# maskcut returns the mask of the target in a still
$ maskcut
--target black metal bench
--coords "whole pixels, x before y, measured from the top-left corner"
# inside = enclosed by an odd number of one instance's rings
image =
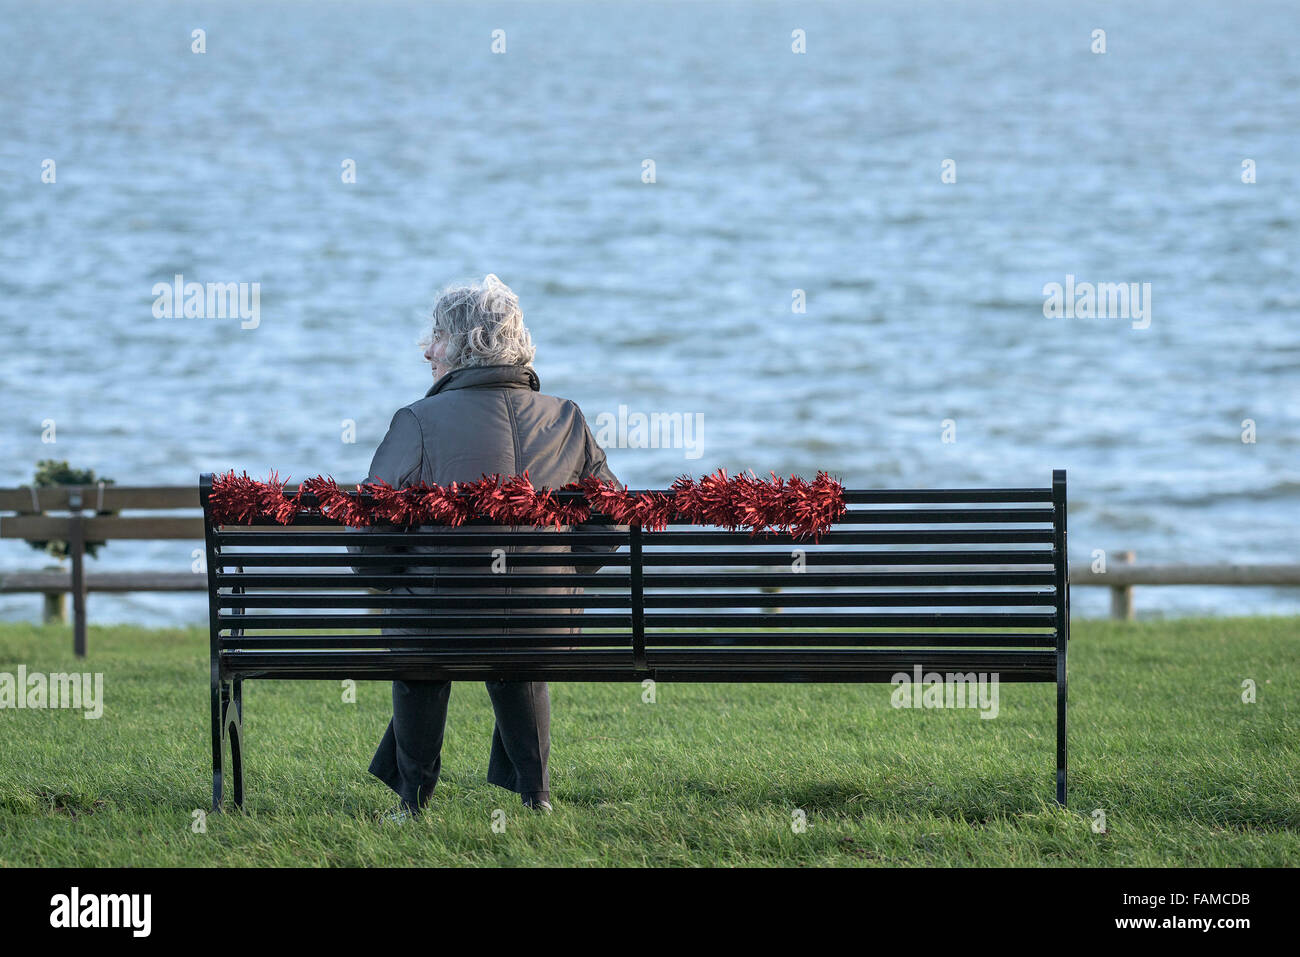
[[[439,584],[473,587],[582,586],[581,595],[393,595],[373,591],[421,583],[419,569],[392,570],[392,556],[349,553],[344,546],[358,543],[357,531],[306,515],[288,526],[214,525],[210,506],[211,474],[201,475],[209,588],[214,811],[222,805],[223,754],[229,754],[234,803],[242,808],[242,681],[249,679],[330,679],[765,682],[891,682],[898,673],[991,674],[1003,681],[1057,683],[1057,802],[1066,804],[1066,668],[1069,621],[1065,472],[1055,471],[1049,488],[845,491],[846,512],[817,543],[787,536],[674,525],[663,531],[592,529],[603,517],[565,531],[495,527],[492,539],[505,545],[620,545],[619,552],[564,556],[577,571],[562,575],[529,571],[556,562],[555,553],[514,553],[502,574],[488,568],[493,556],[473,551],[438,554]],[[413,529],[369,530],[366,545],[481,546],[483,529]],[[531,633],[457,636],[457,630],[508,625]],[[417,635],[379,635],[380,625],[421,630]],[[577,623],[582,634],[545,633]],[[556,612],[581,607],[581,617]]]

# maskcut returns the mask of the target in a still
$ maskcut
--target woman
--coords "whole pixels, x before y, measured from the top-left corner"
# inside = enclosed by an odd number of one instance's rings
[[[480,283],[452,285],[441,293],[434,308],[432,333],[422,343],[435,380],[425,397],[397,411],[370,467],[369,481],[383,480],[394,487],[472,481],[487,475],[515,476],[527,471],[534,486],[556,488],[591,475],[617,483],[578,406],[570,400],[542,394],[532,364],[535,352],[515,293],[491,273]],[[440,774],[440,759],[450,688],[450,681],[394,681],[393,717],[368,770],[394,789],[402,800],[397,819],[416,813],[430,800]],[[551,812],[549,796],[549,696],[546,682],[487,681],[496,718],[488,769],[489,782],[520,794],[525,807]],[[513,546],[508,551],[569,552],[568,546]],[[447,595],[455,592],[439,586],[404,589],[405,593]],[[533,569],[540,573],[573,572],[572,564]],[[399,551],[436,555],[438,546],[423,546]],[[573,588],[538,589],[539,594],[574,594]],[[491,545],[478,548],[454,547],[457,552],[480,550],[490,559]],[[509,627],[456,633],[509,633]],[[420,633],[419,629],[384,629],[385,634]],[[420,569],[437,574],[437,564],[421,561]],[[355,552],[388,552],[392,549],[359,547]],[[503,613],[504,609],[474,609],[473,614]],[[491,539],[492,527],[471,527]]]

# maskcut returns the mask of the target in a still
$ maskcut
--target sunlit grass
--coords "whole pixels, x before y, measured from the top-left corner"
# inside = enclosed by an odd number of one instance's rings
[[[484,778],[493,718],[482,685],[462,683],[453,692],[441,783],[428,814],[404,826],[381,823],[396,798],[364,770],[390,713],[388,684],[359,682],[356,704],[345,704],[339,682],[246,682],[247,812],[206,817],[206,833],[194,833],[194,815],[210,801],[207,631],[91,628],[89,659],[77,662],[66,627],[0,624],[0,671],[99,671],[105,674],[105,715],[93,722],[72,711],[0,711],[0,865],[813,865],[1300,865],[1300,623],[1295,619],[1232,619],[1140,623],[1076,622],[1071,646],[1071,809],[1053,806],[1055,689],[1048,685],[1003,685],[998,719],[981,721],[976,711],[894,710],[888,685],[660,684],[650,705],[636,684],[553,684],[552,816],[531,816]],[[1257,703],[1242,703],[1244,679],[1257,682]],[[505,832],[493,832],[492,813],[506,811]],[[806,813],[807,830],[791,829],[796,809]],[[1094,831],[1097,809],[1105,813],[1105,832]]]

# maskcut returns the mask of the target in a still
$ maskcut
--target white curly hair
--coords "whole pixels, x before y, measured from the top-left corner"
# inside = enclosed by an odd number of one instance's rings
[[[466,367],[494,365],[531,365],[536,351],[524,322],[518,296],[494,274],[489,274],[481,281],[463,281],[450,284],[441,291],[433,309],[431,330],[421,339],[420,345],[426,348],[436,342],[446,343],[445,364],[449,370]]]

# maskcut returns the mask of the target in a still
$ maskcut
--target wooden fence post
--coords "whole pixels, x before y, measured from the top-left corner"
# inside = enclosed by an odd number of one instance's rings
[[[67,622],[67,595],[65,591],[59,590],[42,592],[43,606],[42,621],[46,624]],[[59,566],[46,566],[45,571],[62,572],[63,568]]]
[[[81,511],[82,505],[82,491],[80,487],[73,487],[69,494],[69,505],[71,512],[69,548],[71,563],[71,582],[74,623],[74,652],[77,657],[84,658],[87,653],[86,628],[86,585],[84,564],[85,552],[85,537],[84,518]]]
[[[1111,618],[1115,620],[1132,621],[1134,616],[1133,586],[1128,585],[1111,586]],[[1115,553],[1113,561],[1132,565],[1135,561],[1136,555],[1134,551],[1128,550]]]

